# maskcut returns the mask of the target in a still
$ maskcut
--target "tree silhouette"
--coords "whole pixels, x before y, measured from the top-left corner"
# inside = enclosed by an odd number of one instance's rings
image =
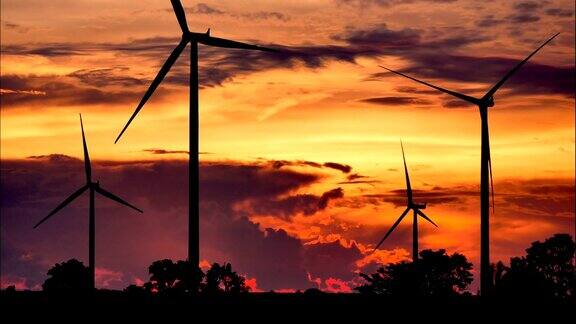
[[[184,261],[180,260],[175,265],[176,271],[177,281],[173,287],[184,294],[198,294],[202,281],[204,277],[204,274],[200,268],[188,260]]]
[[[460,295],[474,279],[471,273],[472,265],[464,255],[456,253],[449,255],[442,249],[437,251],[424,250],[419,253],[420,257],[417,264],[404,261],[379,268],[376,273],[369,275],[361,273],[360,275],[367,283],[355,288],[359,293],[398,296],[415,296],[413,295],[443,297]]]
[[[574,254],[576,250],[576,244],[569,234],[556,234],[543,242],[537,241],[533,242],[530,247],[526,249],[526,257],[512,257],[508,268],[501,261],[493,267],[495,293],[500,296],[515,296],[527,298],[559,298],[574,297],[576,293],[576,270],[574,262]]]
[[[204,274],[199,268],[188,261],[184,261],[180,260],[175,263],[169,259],[154,261],[149,267],[150,280],[144,287],[147,291],[162,294],[173,294],[177,293],[182,294],[196,294],[199,290]],[[130,290],[135,292],[135,287]]]
[[[154,261],[149,267],[150,280],[142,286],[130,285],[123,292],[132,296],[138,296],[154,294],[163,295],[195,295],[200,293],[209,295],[226,294],[238,294],[248,292],[249,290],[245,283],[245,279],[232,270],[231,264],[227,263],[223,265],[214,263],[205,275],[200,268],[188,261],[177,261],[176,263],[169,259]]]
[[[237,294],[249,292],[249,288],[245,284],[245,279],[232,270],[231,264],[227,263],[222,266],[215,262],[206,273],[206,281],[203,288],[203,293],[208,294],[219,294],[223,293],[230,294]]]
[[[88,267],[84,266],[83,263],[75,259],[71,259],[65,262],[55,264],[47,273],[49,277],[42,285],[44,291],[50,293],[64,293],[68,294],[73,293],[86,293],[90,291],[91,283],[91,276]]]
[[[175,283],[177,279],[177,275],[176,266],[171,259],[164,259],[153,262],[148,268],[150,276],[151,290],[160,293],[164,293],[173,288]]]

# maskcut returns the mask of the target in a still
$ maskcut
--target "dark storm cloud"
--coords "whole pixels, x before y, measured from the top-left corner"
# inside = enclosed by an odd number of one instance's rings
[[[481,27],[490,27],[499,25],[505,22],[506,21],[502,19],[498,19],[493,15],[486,15],[479,20],[475,22],[476,26]]]
[[[294,46],[265,45],[282,50],[282,53],[267,53],[252,51],[233,50],[202,46],[201,50],[202,54],[200,80],[201,86],[217,86],[239,75],[276,68],[292,68],[301,63],[310,68],[321,68],[329,61],[334,60],[354,63],[358,57],[376,57],[386,54],[396,54],[420,50],[435,50],[461,46],[483,40],[478,34],[469,33],[426,41],[422,40],[422,31],[413,29],[392,30],[385,25],[381,25],[374,28],[363,30],[348,30],[341,34],[333,36],[334,40],[345,44],[342,45]],[[115,52],[120,55],[128,55],[144,57],[155,61],[158,67],[164,62],[157,57],[166,58],[179,41],[179,38],[156,37],[145,39],[133,40],[126,43],[73,44],[53,44],[43,45],[33,44],[14,46],[6,46],[2,51],[7,54],[18,55],[42,55],[46,57],[78,54],[87,55],[97,51]],[[183,85],[189,82],[187,67],[179,61],[173,68],[166,81]]]
[[[146,149],[142,151],[144,152],[151,153],[151,154],[158,155],[177,154],[189,154],[189,152],[184,150],[176,150],[156,149]]]
[[[395,87],[394,90],[401,93],[421,94],[437,94],[437,91],[431,89],[429,90],[425,88],[419,88],[411,86],[398,86],[400,87]]]
[[[345,247],[338,241],[321,244],[311,244],[305,246],[304,261],[305,268],[307,269],[312,277],[327,278],[338,278],[345,281],[349,281],[353,279],[356,268],[355,262],[362,258],[363,255],[355,243],[352,243],[350,247]]]
[[[546,15],[558,17],[573,17],[571,16],[575,13],[573,11],[569,9],[555,8],[550,8],[545,10]]]
[[[40,105],[59,105],[63,106],[78,105],[113,104],[125,104],[136,103],[144,91],[130,90],[104,90],[100,86],[105,84],[136,83],[130,78],[113,78],[105,80],[102,74],[89,76],[83,72],[68,76],[42,75],[16,75],[10,74],[1,76],[0,81],[2,88],[2,94],[0,98],[0,104],[5,108]],[[160,99],[169,91],[165,89],[160,89],[155,95],[156,99]],[[80,83],[77,79],[83,79]]]
[[[521,13],[517,14],[511,15],[507,17],[507,20],[515,24],[522,24],[527,23],[536,22],[540,20],[540,17],[536,15],[528,13]]]
[[[291,20],[289,16],[279,12],[269,11],[259,11],[257,12],[253,12],[236,15],[234,16],[239,16],[246,19],[253,20],[266,20],[273,19],[286,22],[286,21]]]
[[[3,46],[2,53],[6,55],[37,55],[49,58],[54,58],[63,56],[84,55],[90,55],[95,52],[110,51],[108,52],[127,53],[140,52],[141,56],[156,57],[160,54],[164,54],[167,57],[172,49],[177,45],[180,40],[178,37],[153,37],[151,38],[138,39],[123,43],[44,43],[40,44],[36,43],[31,43],[19,45],[12,45],[8,44]]]
[[[352,169],[352,167],[351,166],[333,162],[327,162],[322,165],[325,167],[335,169],[340,171],[344,173],[349,173]]]
[[[520,11],[533,11],[543,7],[544,5],[548,3],[548,1],[519,1],[521,2],[516,2],[513,6],[514,9]]]
[[[357,173],[355,173],[348,175],[347,178],[350,182],[351,181],[359,179],[370,178],[367,176],[361,175]]]
[[[47,155],[44,155],[28,156],[27,159],[40,160],[42,160],[52,162],[77,162],[81,161],[80,159],[66,155],[62,154],[51,154]]]
[[[375,6],[384,7],[388,7],[401,4],[408,4],[420,2],[429,3],[447,4],[455,2],[459,0],[334,0],[337,4],[344,5],[348,5],[360,7]]]
[[[220,16],[225,15],[229,16],[233,18],[238,18],[254,20],[263,20],[274,19],[282,21],[287,21],[291,18],[283,13],[272,11],[260,11],[239,13],[233,12],[229,12],[204,3],[199,3],[194,6],[190,7],[185,7],[186,14],[192,14]],[[166,12],[173,13],[173,8],[169,8],[164,10]]]
[[[86,69],[78,70],[67,75],[70,77],[76,78],[86,85],[101,87],[115,85],[126,87],[144,85],[144,80],[117,74],[127,74],[129,69],[125,67],[116,67],[118,68],[94,69]]]
[[[351,181],[346,181],[338,182],[338,184],[348,185],[349,184],[366,184],[374,186],[374,184],[379,183],[381,183],[381,181],[375,180],[353,180]]]
[[[2,51],[3,54],[21,55],[37,55],[47,57],[49,58],[56,57],[78,55],[89,55],[84,48],[77,44],[65,43],[60,44],[42,44],[12,45],[8,44],[3,46]]]
[[[319,211],[327,208],[329,201],[345,197],[342,188],[336,188],[326,192],[319,196],[311,194],[298,194],[276,199],[252,199],[249,207],[254,214],[270,215],[282,218],[287,219],[299,214],[309,216],[314,214]]]
[[[368,184],[373,186],[377,183],[381,183],[381,181],[377,180],[371,180],[370,181],[371,177],[363,175],[361,175],[357,173],[352,173],[354,174],[350,174],[346,177],[347,181],[342,181],[337,183],[340,184],[347,184],[345,185],[352,184]]]
[[[449,204],[451,203],[462,202],[467,197],[473,197],[478,195],[479,191],[464,187],[457,187],[449,188],[435,187],[430,190],[413,190],[414,200],[418,202],[425,202],[431,205]],[[406,205],[406,192],[403,188],[396,190],[392,190],[386,193],[378,194],[367,194],[363,196],[373,203],[378,204],[382,202],[393,204],[396,207],[402,207]]]
[[[517,59],[490,57],[481,58],[477,57],[456,55],[432,56],[424,55],[415,57],[411,66],[401,72],[425,79],[438,79],[465,82],[479,82],[494,84],[518,63]],[[503,87],[508,89],[517,94],[560,94],[569,97],[574,97],[575,78],[574,66],[563,66],[559,67],[529,62],[508,81]],[[374,77],[398,77],[391,73],[383,72],[374,75]],[[483,95],[480,93],[470,95]],[[482,65],[482,69],[477,68]]]
[[[466,101],[455,99],[449,99],[451,100],[447,100],[443,101],[442,106],[446,108],[467,108],[476,107],[475,105],[470,103]]]
[[[342,172],[343,173],[347,173],[351,172],[352,168],[351,166],[339,163],[331,162],[320,163],[311,161],[306,161],[298,160],[294,161],[280,160],[270,161],[272,167],[278,169],[287,166],[300,166],[318,168],[324,168],[322,167],[334,169]]]
[[[520,209],[528,213],[532,216],[548,218],[553,217],[565,217],[569,219],[573,218],[575,209],[574,203],[576,192],[574,181],[557,179],[537,179],[514,182],[510,181],[505,181],[499,184],[495,189],[497,193],[502,193],[501,200],[506,209]]]
[[[368,98],[360,100],[360,101],[373,104],[389,106],[417,105],[429,105],[433,103],[431,101],[414,97],[405,97],[389,96],[387,97],[380,97]]]
[[[218,9],[208,5],[209,4],[201,3],[197,3],[195,6],[191,7],[186,7],[185,10],[187,13],[194,14],[199,14],[216,15],[220,15],[226,13],[223,11]],[[170,12],[171,12],[172,14],[173,10],[172,8],[166,10]]]
[[[26,33],[31,29],[29,28],[16,23],[6,21],[2,21],[4,22],[2,23],[5,29],[10,30],[12,30],[22,34]]]
[[[201,198],[208,200],[220,200],[224,199],[231,203],[237,202],[248,199],[271,199],[281,195],[286,194],[292,191],[312,184],[321,178],[317,175],[306,173],[302,173],[290,170],[279,170],[267,167],[264,165],[217,163],[204,163],[200,176]]]
[[[443,53],[490,40],[490,38],[476,31],[463,29],[433,29],[426,31],[410,28],[394,30],[383,24],[362,30],[349,28],[331,38],[339,45],[314,45],[285,46],[263,44],[283,51],[280,53],[267,53],[256,51],[233,50],[201,46],[202,59],[200,63],[200,87],[221,86],[237,77],[255,72],[281,68],[289,69],[302,65],[313,69],[322,68],[330,61],[339,61],[353,63],[360,57],[377,58],[384,55],[393,55],[403,57],[412,63],[407,72],[416,72],[418,76],[443,78],[467,82],[496,82],[497,78],[517,63],[517,59],[503,58],[495,56],[482,58],[470,56],[441,54]],[[125,43],[22,45],[15,46],[9,45],[3,47],[3,54],[20,55],[42,55],[47,57],[78,54],[87,55],[97,51],[112,52],[118,55],[131,56],[145,58],[158,68],[179,41],[178,37],[157,37],[135,40]],[[550,93],[572,95],[574,86],[573,66],[558,67],[529,63],[506,86],[520,93]],[[82,71],[69,76],[91,84],[107,84],[146,83],[142,88],[143,92],[149,81],[128,77],[129,72],[111,71],[107,69]],[[189,80],[189,70],[185,61],[179,59],[165,79],[165,83],[187,87]],[[96,89],[90,89],[82,96],[88,99],[93,96],[97,102],[111,103],[118,99],[122,103],[126,103],[128,93],[112,95],[107,99]],[[387,73],[376,73],[367,80],[378,80]],[[142,93],[137,96],[133,100],[138,100]],[[11,98],[22,96],[13,94]],[[46,99],[39,96],[35,100]]]

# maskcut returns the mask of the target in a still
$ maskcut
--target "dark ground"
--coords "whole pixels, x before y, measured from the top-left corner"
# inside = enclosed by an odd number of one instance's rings
[[[413,320],[417,318],[430,322],[474,322],[483,319],[498,323],[504,320],[511,323],[538,322],[543,323],[572,323],[576,313],[576,301],[522,300],[517,298],[497,299],[483,299],[473,296],[465,296],[451,299],[429,298],[395,298],[354,294],[302,294],[252,293],[239,296],[219,296],[192,298],[164,298],[140,296],[138,297],[128,296],[118,291],[105,291],[99,290],[92,297],[80,296],[50,296],[40,292],[21,291],[9,293],[2,292],[0,300],[2,318],[18,318],[24,321],[38,319],[62,322],[72,322],[83,323],[90,319],[108,322],[122,318],[130,323],[143,321],[161,323],[179,321],[187,317],[186,322],[193,322],[199,318],[214,319],[219,323],[223,321],[281,321],[315,322],[324,323],[329,320],[364,322],[391,322],[395,319]]]

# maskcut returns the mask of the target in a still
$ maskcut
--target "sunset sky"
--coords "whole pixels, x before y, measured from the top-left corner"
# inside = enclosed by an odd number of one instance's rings
[[[252,289],[288,291],[316,287],[329,291],[349,291],[360,282],[356,273],[374,271],[379,265],[410,258],[412,219],[408,217],[374,255],[369,253],[401,213],[405,204],[400,139],[403,143],[416,200],[429,203],[425,212],[440,226],[420,222],[420,248],[463,253],[474,263],[475,276],[479,266],[479,223],[480,123],[478,109],[383,70],[380,65],[400,70],[447,88],[480,97],[518,62],[556,32],[562,33],[539,53],[497,93],[489,115],[496,208],[491,220],[491,258],[494,262],[522,254],[531,242],[559,233],[575,233],[574,0],[518,1],[431,0],[183,1],[191,30],[231,39],[290,50],[293,54],[274,54],[200,46],[201,256],[203,263],[231,262],[236,271],[247,277]],[[78,113],[82,113],[95,176],[103,186],[146,211],[141,214],[97,198],[97,287],[118,289],[148,280],[147,267],[153,260],[186,258],[188,191],[188,48],[119,142],[112,144],[163,63],[182,35],[169,1],[153,0],[3,0],[1,4],[1,285],[38,290],[52,264],[74,257],[87,263],[88,199],[84,196],[34,231],[31,227],[84,182]]]

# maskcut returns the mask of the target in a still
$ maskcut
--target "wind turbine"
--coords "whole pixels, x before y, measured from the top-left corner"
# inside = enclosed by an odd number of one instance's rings
[[[189,227],[188,250],[188,260],[194,265],[199,265],[199,164],[198,151],[199,133],[198,72],[198,43],[210,46],[228,48],[254,50],[272,52],[278,52],[277,50],[220,38],[212,37],[209,29],[204,33],[191,32],[188,27],[184,9],[180,0],[171,0],[173,9],[183,34],[180,42],[172,52],[162,67],[146,92],[132,115],[116,139],[116,144],[130,124],[159,85],[189,42],[191,46],[190,57],[190,100],[189,107],[190,111],[189,138],[189,195],[195,199],[189,199]]]
[[[419,216],[423,218],[431,223],[435,226],[438,227],[429,217],[421,211],[426,208],[426,203],[422,204],[415,203],[413,200],[413,195],[405,158],[403,146],[401,141],[402,154],[404,163],[404,167],[406,182],[407,207],[397,220],[388,231],[384,237],[377,245],[374,249],[374,251],[378,249],[399,224],[402,220],[408,213],[411,209],[413,212],[413,254],[412,252],[413,263],[416,264],[418,259],[418,226],[417,221]]]
[[[481,244],[480,291],[481,295],[488,295],[492,284],[492,280],[490,272],[489,241],[489,211],[490,205],[489,198],[490,194],[489,181],[492,186],[492,200],[494,209],[494,193],[492,179],[491,162],[489,141],[488,120],[488,108],[494,106],[494,101],[493,97],[501,86],[517,71],[534,55],[542,48],[559,35],[559,32],[546,41],[512,69],[499,81],[481,98],[477,98],[469,96],[453,91],[445,89],[407,75],[397,71],[392,70],[382,66],[381,67],[389,71],[445,93],[478,106],[481,120],[481,169],[480,184],[481,198],[480,202],[481,224]]]
[[[107,198],[108,198],[142,213],[143,211],[101,187],[99,181],[93,182],[91,172],[91,164],[86,143],[81,114],[80,119],[82,134],[86,180],[86,184],[68,197],[45,217],[33,227],[36,228],[77,198],[88,189],[90,193],[89,216],[89,270],[91,279],[90,286],[92,290],[95,288],[95,208],[94,193],[96,192]]]

